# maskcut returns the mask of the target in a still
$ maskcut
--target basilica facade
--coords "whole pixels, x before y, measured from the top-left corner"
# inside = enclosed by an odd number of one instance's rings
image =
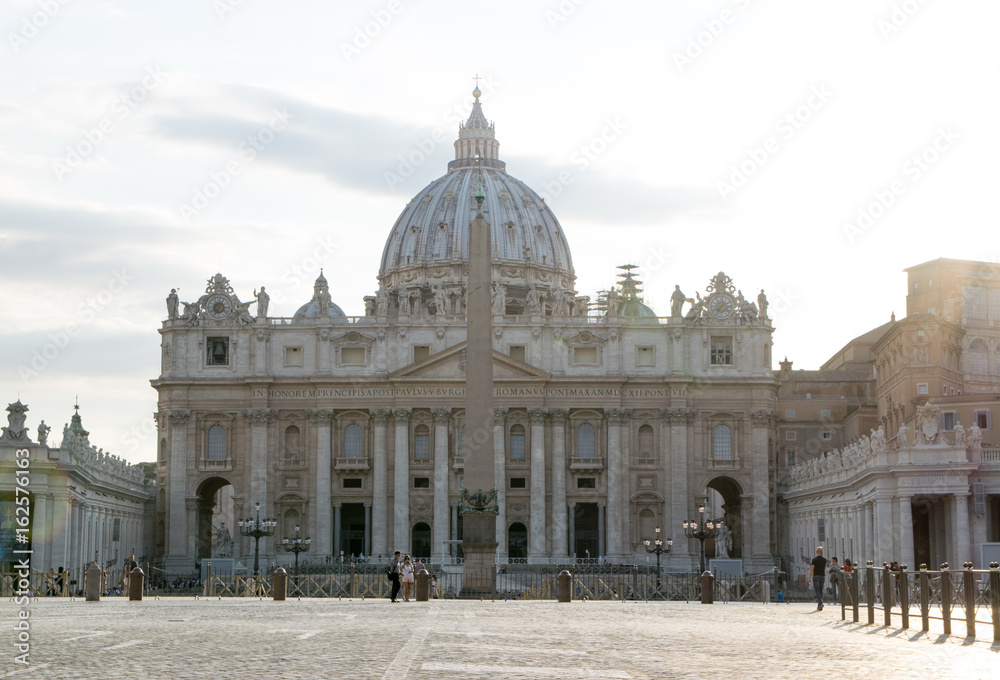
[[[493,124],[484,117],[477,89],[471,116],[461,125],[447,172],[408,202],[386,238],[376,289],[365,301],[365,315],[349,318],[334,301],[337,282],[320,273],[311,298],[289,317],[272,315],[265,283],[259,292],[236,291],[221,273],[210,278],[200,299],[183,302],[171,291],[162,328],[162,371],[152,383],[158,394],[157,493],[153,541],[169,572],[186,570],[219,553],[218,532],[234,535],[232,556],[247,562],[255,547],[234,525],[256,510],[277,520],[276,537],[260,542],[262,559],[277,560],[282,537],[294,537],[295,527],[312,538],[311,560],[338,559],[340,555],[386,556],[397,550],[446,562],[460,551],[465,440],[492,442],[499,513],[496,519],[497,563],[563,564],[578,558],[630,563],[647,557],[642,541],[659,528],[675,541],[665,567],[685,571],[697,566],[699,542],[684,539],[681,524],[707,501],[711,518],[724,521],[732,536],[731,554],[753,573],[773,567],[778,553],[775,504],[778,379],[771,367],[772,328],[764,292],[747,297],[725,273],[706,271],[703,291],[674,291],[669,315],[659,316],[644,303],[634,267],[624,266],[618,284],[595,300],[578,292],[567,233],[539,194],[506,172]],[[485,195],[482,213],[492,229],[493,366],[468,366],[465,349],[469,226],[477,213],[474,195],[479,182]],[[465,378],[469,371],[493,371],[495,408],[492,427],[475,432],[464,425]]]

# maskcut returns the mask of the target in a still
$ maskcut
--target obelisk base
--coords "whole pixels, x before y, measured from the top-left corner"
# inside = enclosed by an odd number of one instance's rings
[[[497,543],[495,538],[496,516],[492,514],[463,513],[463,533],[462,548],[464,557],[463,582],[460,597],[467,598],[485,597],[494,598],[496,593],[496,571],[495,558]]]

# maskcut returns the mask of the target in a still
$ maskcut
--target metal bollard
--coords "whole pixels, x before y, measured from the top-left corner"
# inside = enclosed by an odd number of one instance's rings
[[[943,624],[943,630],[946,635],[951,635],[952,631],[951,623],[952,595],[951,581],[949,570],[949,564],[946,562],[941,564],[941,605]]]
[[[909,628],[909,584],[907,576],[907,565],[904,564],[900,566],[899,578],[900,576],[899,601],[901,610],[902,628],[905,630]]]
[[[976,587],[974,574],[972,573],[973,565],[972,561],[963,563],[964,572],[963,576],[964,584],[966,623],[967,637],[975,638],[976,594]]]
[[[557,594],[558,602],[570,602],[572,599],[572,576],[568,570],[564,570],[558,575],[557,584]]]
[[[889,564],[883,563],[882,590],[882,599],[884,618],[884,625],[887,627],[891,625],[891,615],[894,573],[890,569]]]
[[[140,601],[143,599],[144,577],[143,571],[137,566],[128,574],[129,580],[129,601]]]
[[[415,576],[415,600],[418,602],[426,602],[429,600],[430,588],[430,575],[426,569],[421,569]]]
[[[701,603],[710,605],[714,603],[713,594],[713,586],[714,578],[710,571],[706,570],[701,576]]]
[[[212,566],[212,562],[207,562],[205,569],[205,579],[203,587],[203,593],[205,597],[215,597],[215,584]]]
[[[929,576],[927,564],[923,563],[919,565],[920,577],[920,597],[921,627],[924,632],[929,632],[930,590]]]
[[[989,584],[990,606],[992,617],[994,636],[994,642],[1000,642],[1000,563],[991,561],[990,565]]]
[[[102,582],[102,571],[95,561],[88,566],[86,574],[86,601],[100,601],[101,588]]]
[[[287,573],[282,567],[278,567],[274,573],[273,580],[273,589],[272,593],[274,601],[285,601],[287,592]]]

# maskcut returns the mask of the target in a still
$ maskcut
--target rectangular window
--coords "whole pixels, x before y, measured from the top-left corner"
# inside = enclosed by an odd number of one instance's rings
[[[954,430],[957,422],[957,412],[952,411],[941,412],[941,429],[947,431]]]
[[[732,337],[711,337],[710,363],[714,366],[733,365]]]
[[[206,365],[213,366],[225,366],[229,364],[228,358],[229,342],[229,337],[208,337],[206,340],[206,348],[207,352],[206,359]]]
[[[823,431],[821,432],[820,433],[820,439],[828,441],[833,439],[833,432],[831,431]]]
[[[343,488],[348,489],[358,489],[362,488],[362,478],[343,478]]]
[[[821,419],[830,419],[831,417],[831,410],[829,409],[821,409],[820,411],[820,415]]]
[[[430,479],[427,477],[415,477],[413,481],[415,489],[430,489]]]
[[[786,441],[796,441],[797,439],[797,433],[795,432],[790,431],[786,432],[785,437]]]
[[[508,348],[508,355],[512,358],[525,363],[526,358],[525,347],[524,345],[510,345]]]
[[[429,434],[416,434],[414,437],[414,458],[417,460],[429,460]]]
[[[598,352],[596,347],[577,347],[573,349],[573,356],[574,364],[579,365],[598,365]]]
[[[285,350],[284,365],[287,367],[303,367],[303,352],[301,347],[286,347]]]
[[[588,477],[582,477],[577,479],[577,489],[596,489],[596,478]]]
[[[423,360],[428,358],[430,353],[430,349],[428,345],[413,345],[413,362],[416,363]]]
[[[826,532],[825,519],[820,517],[817,521],[817,539],[819,543],[826,543]]]
[[[525,457],[525,434],[512,434],[510,436],[510,458],[513,460],[523,460]]]
[[[340,349],[341,355],[341,364],[345,366],[363,366],[366,362],[366,347],[344,347]]]
[[[642,347],[637,347],[637,354],[636,363],[637,367],[655,367],[655,356],[654,347],[648,346],[644,346]]]
[[[795,418],[795,410],[793,409],[786,409],[785,412],[785,419],[786,419],[790,420]]]
[[[917,383],[917,395],[924,395],[928,394],[928,383]]]
[[[990,429],[991,425],[991,410],[977,410],[973,412],[972,420],[973,424],[977,425],[982,430]]]
[[[510,478],[510,488],[515,489],[522,489],[526,488],[526,478],[522,477],[516,478]]]
[[[787,467],[794,467],[796,463],[796,453],[794,450],[786,451],[786,461]]]

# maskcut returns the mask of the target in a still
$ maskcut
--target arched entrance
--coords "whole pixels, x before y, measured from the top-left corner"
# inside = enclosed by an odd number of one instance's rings
[[[197,490],[197,509],[196,564],[200,565],[200,560],[215,557],[235,557],[236,545],[232,535],[236,530],[234,509],[232,501],[233,487],[229,481],[220,477],[212,477],[203,481]]]
[[[526,526],[522,523],[516,522],[511,524],[508,530],[508,559],[526,559],[527,553],[528,532]]]
[[[720,557],[725,552],[728,558],[739,559],[743,558],[743,535],[742,506],[741,497],[743,493],[741,485],[735,480],[729,477],[722,476],[712,479],[706,486],[708,491],[709,501],[706,507],[706,519],[721,520],[728,530],[729,534],[724,551],[719,539],[710,545],[706,542],[706,557],[711,558]]]
[[[412,557],[431,558],[431,528],[426,522],[418,522],[413,526],[411,534]]]

